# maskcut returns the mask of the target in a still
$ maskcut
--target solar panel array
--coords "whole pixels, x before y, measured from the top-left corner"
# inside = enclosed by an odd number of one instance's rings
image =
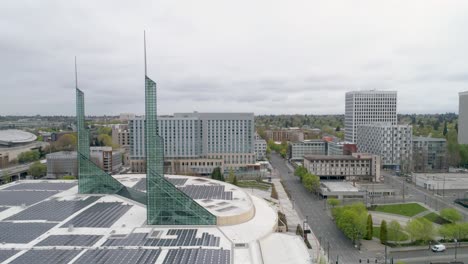
[[[73,214],[98,200],[101,197],[91,196],[84,200],[61,201],[55,200],[51,200],[42,202],[38,204],[32,206],[6,219],[7,220],[39,220],[58,221],[62,221],[69,217]]]
[[[197,230],[195,229],[170,229],[166,235],[174,235],[178,238],[155,238],[149,237],[149,233],[133,233],[122,239],[108,239],[102,246],[145,246],[160,247],[201,246],[220,246],[220,237],[215,237],[214,235],[204,232],[200,238],[196,238]]]
[[[193,199],[213,199],[232,200],[232,193],[231,191],[225,192],[225,186],[222,185],[216,186],[194,185],[188,185],[186,186],[178,188],[185,193]]]
[[[20,206],[23,204],[30,205],[41,201],[49,197],[58,193],[58,191],[8,191],[0,190],[0,205],[7,206]]]
[[[28,243],[43,234],[56,225],[56,223],[20,223],[4,222],[0,222],[0,243],[4,242],[7,243]]]
[[[221,249],[170,249],[163,263],[164,264],[213,264],[217,263],[222,264],[230,264],[230,251]]]
[[[104,236],[96,235],[51,235],[44,240],[37,244],[36,246],[93,246],[97,241],[103,237]]]
[[[12,256],[19,252],[20,251],[14,250],[0,250],[0,262],[2,262],[6,260]]]
[[[30,250],[11,261],[10,264],[32,264],[30,263],[39,264],[61,264],[69,262],[81,252],[81,250],[54,250],[56,249],[50,250]]]
[[[54,182],[39,182],[37,183],[21,183],[13,185],[4,189],[5,190],[41,190],[45,191],[49,190],[62,191],[67,190],[77,185],[77,183],[75,182],[66,183],[62,182],[52,183]]]
[[[116,250],[108,249],[99,249],[95,250],[89,250],[74,262],[74,264],[87,264],[91,263],[96,264],[113,264],[117,263],[122,264],[138,264],[155,263],[161,252],[160,250],[150,249],[120,249]]]
[[[166,176],[166,179],[174,185],[177,186],[182,186],[186,183],[188,179],[186,178],[167,178]],[[144,179],[140,179],[133,187],[135,189],[142,191],[146,191],[146,178],[142,178]]]
[[[92,227],[105,228],[110,227],[122,216],[133,206],[131,205],[125,205],[120,202],[107,202],[105,203],[97,203],[87,209],[79,214],[62,226],[63,227],[67,227],[72,224],[75,227]]]

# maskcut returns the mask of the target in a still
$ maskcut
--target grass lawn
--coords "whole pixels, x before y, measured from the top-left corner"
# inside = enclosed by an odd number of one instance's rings
[[[451,223],[451,222],[443,218],[436,213],[432,212],[428,214],[423,217],[434,223],[442,225],[445,224]]]
[[[398,204],[382,205],[378,205],[371,209],[375,211],[388,213],[406,216],[411,217],[427,210],[427,209],[420,205],[416,203],[407,203],[405,204]]]
[[[238,181],[238,182],[237,186],[243,188],[253,188],[262,190],[266,191],[271,188],[271,184],[262,182],[260,182],[253,180],[241,180],[243,181]]]
[[[405,233],[400,231],[397,235],[397,240],[395,241],[405,241],[409,239],[408,235]],[[380,227],[376,226],[374,226],[373,229],[373,237],[380,239]],[[391,241],[392,241],[393,238],[391,237],[390,230],[388,230],[388,240]]]

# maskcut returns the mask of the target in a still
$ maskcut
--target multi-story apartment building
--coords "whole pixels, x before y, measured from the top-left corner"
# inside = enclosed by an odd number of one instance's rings
[[[269,130],[265,131],[266,136],[267,140],[272,140],[276,142],[284,142],[282,141],[289,142],[296,142],[303,141],[304,139],[304,132],[298,129],[282,129],[280,130]]]
[[[376,155],[360,153],[354,153],[351,155],[334,155],[330,156],[326,155],[305,155],[304,160],[304,166],[309,172],[314,174],[325,180],[341,180],[364,181],[371,181],[375,182],[380,180],[380,158]]]
[[[357,143],[357,129],[359,125],[362,125],[374,123],[389,123],[392,125],[397,125],[397,91],[377,91],[373,90],[371,91],[355,91],[346,93],[345,112],[345,141]]]
[[[256,159],[259,160],[265,160],[266,158],[267,143],[266,140],[262,139],[256,132],[255,137],[255,148]]]
[[[77,151],[61,151],[52,153],[46,155],[47,163],[47,178],[60,178],[67,175],[78,176]],[[90,147],[90,153],[91,161],[107,173],[111,174],[118,173],[122,166],[122,154],[124,153],[119,150],[112,150],[112,147]]]
[[[393,125],[390,123],[375,123],[371,124],[363,125],[358,126],[357,133],[357,142],[358,152],[363,153],[369,153],[380,156],[381,158],[382,165],[387,168],[403,169],[406,171],[410,170],[412,155],[412,127],[409,125]]]
[[[306,140],[299,142],[294,142],[290,143],[288,147],[288,151],[289,159],[292,160],[301,161],[303,160],[305,155],[327,155],[327,142],[323,140],[318,139],[316,140]]]
[[[447,160],[447,143],[445,138],[416,137],[413,137],[413,170],[416,172],[444,172],[448,171]]]
[[[112,125],[112,141],[114,145],[118,145],[118,146],[127,150],[129,150],[130,146],[130,133],[127,124],[120,124],[116,125]]]
[[[464,91],[466,92],[460,92],[459,95],[459,108],[458,127],[458,143],[461,144],[468,144],[468,91]]]
[[[255,163],[256,157],[255,153],[254,120],[254,113],[195,113],[177,113],[172,116],[164,116],[158,117],[159,134],[164,140],[164,151],[167,164],[166,168],[187,168],[183,171],[168,171],[168,173],[197,174],[203,170],[203,174],[210,174],[215,165],[220,165],[225,170],[231,169],[242,170]],[[132,170],[136,171],[140,168],[144,168],[145,151],[144,146],[145,121],[144,117],[139,117],[129,121],[130,139],[130,156],[132,160]],[[173,165],[174,162],[193,165]]]

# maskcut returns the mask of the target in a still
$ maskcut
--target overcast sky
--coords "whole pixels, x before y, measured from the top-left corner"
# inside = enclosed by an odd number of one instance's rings
[[[147,31],[148,61],[148,75],[158,83],[158,110],[161,115],[177,112],[253,112],[257,114],[344,114],[344,92],[370,89],[398,91],[398,113],[425,113],[458,112],[458,92],[468,90],[468,1],[430,0],[352,1],[306,0],[302,1],[244,0],[231,1],[215,0],[122,1],[2,0],[0,6],[0,115],[18,114],[75,115],[74,70],[74,55],[78,57],[79,86],[85,93],[87,114],[99,115],[125,112],[144,113],[144,99],[143,30]]]

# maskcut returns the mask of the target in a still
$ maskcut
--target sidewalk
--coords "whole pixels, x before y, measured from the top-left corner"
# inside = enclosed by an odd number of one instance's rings
[[[295,234],[298,223],[302,228],[304,218],[299,216],[297,212],[293,207],[293,205],[281,183],[279,179],[272,179],[272,182],[274,185],[278,194],[279,210],[285,214],[287,219],[288,225],[288,232]],[[320,246],[317,239],[313,233],[307,235],[309,242],[313,249],[309,249],[309,253],[314,261],[314,263],[318,263],[320,255]],[[307,229],[311,229],[307,227]]]

